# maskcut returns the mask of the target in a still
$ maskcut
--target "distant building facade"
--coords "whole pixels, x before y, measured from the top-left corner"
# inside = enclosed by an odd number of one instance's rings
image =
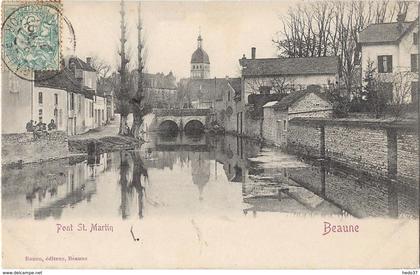
[[[398,22],[375,24],[370,25],[359,34],[359,41],[361,48],[361,54],[362,80],[368,68],[370,61],[383,81],[389,81],[388,87],[389,91],[384,91],[389,93],[395,101],[398,92],[393,86],[393,75],[400,73],[406,73],[405,81],[411,81],[411,92],[403,97],[404,102],[416,102],[418,92],[418,17],[415,21],[409,22],[403,22],[399,17]]]
[[[179,105],[177,101],[177,91],[176,78],[171,71],[166,75],[163,73],[158,73],[154,74],[148,73],[143,73],[143,83],[145,100],[147,104],[154,108],[177,108]],[[131,74],[132,87],[134,87],[133,92],[137,92],[138,80],[138,73],[135,69]]]
[[[97,90],[98,95],[103,96],[106,100],[106,113],[107,123],[115,118],[116,101],[115,98],[115,88],[113,84],[112,83],[114,79],[115,75],[110,77],[102,79],[98,81]]]

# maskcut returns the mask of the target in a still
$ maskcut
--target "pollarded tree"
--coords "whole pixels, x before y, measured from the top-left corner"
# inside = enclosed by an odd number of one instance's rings
[[[143,123],[144,117],[147,114],[152,110],[145,101],[145,80],[143,72],[145,60],[144,55],[144,41],[142,38],[142,32],[141,9],[141,2],[139,2],[138,9],[138,23],[137,27],[138,33],[138,57],[137,80],[137,90],[133,96],[130,101],[132,107],[133,115],[133,122],[131,130],[131,135],[139,139],[140,129]]]
[[[121,27],[120,48],[119,54],[120,56],[120,64],[118,72],[119,72],[119,92],[117,93],[117,97],[119,102],[120,122],[119,130],[119,134],[124,136],[130,134],[129,128],[127,122],[127,117],[130,111],[129,98],[129,82],[127,66],[129,60],[126,55],[126,51],[125,44],[127,40],[126,37],[126,24],[125,17],[124,0],[121,0],[121,8],[120,12],[121,16],[120,29]]]

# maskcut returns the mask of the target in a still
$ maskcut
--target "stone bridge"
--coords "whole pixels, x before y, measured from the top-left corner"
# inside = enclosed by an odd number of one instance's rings
[[[210,109],[154,109],[153,112],[155,116],[155,125],[156,129],[162,130],[166,130],[168,129],[188,132],[190,130],[195,129],[199,129],[204,130],[209,125],[213,111]]]

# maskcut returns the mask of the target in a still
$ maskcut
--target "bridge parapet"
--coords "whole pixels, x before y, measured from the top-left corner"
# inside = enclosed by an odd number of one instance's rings
[[[153,109],[153,113],[157,116],[208,116],[212,114],[214,110],[210,109]]]

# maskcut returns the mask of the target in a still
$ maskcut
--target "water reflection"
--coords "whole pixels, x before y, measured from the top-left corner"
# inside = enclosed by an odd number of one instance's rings
[[[149,216],[168,215],[194,216],[199,215],[241,215],[258,217],[261,212],[272,215],[279,213],[293,215],[331,215],[363,217],[418,217],[418,193],[415,187],[399,182],[386,182],[334,167],[327,163],[308,163],[280,151],[264,147],[254,141],[233,136],[186,135],[180,132],[176,135],[150,135],[141,150],[116,152],[80,159],[62,160],[25,166],[21,169],[3,169],[2,180],[2,212],[4,218],[64,219],[68,217],[119,217],[123,219],[145,219]]]

